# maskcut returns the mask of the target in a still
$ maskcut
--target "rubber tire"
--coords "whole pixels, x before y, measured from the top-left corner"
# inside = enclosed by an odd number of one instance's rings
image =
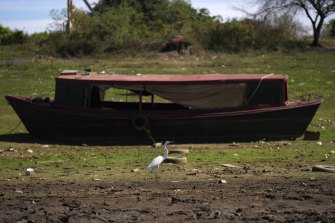
[[[132,119],[132,125],[134,128],[135,129],[139,131],[144,130],[146,129],[149,123],[148,117],[144,114],[143,113],[139,113],[135,115]]]

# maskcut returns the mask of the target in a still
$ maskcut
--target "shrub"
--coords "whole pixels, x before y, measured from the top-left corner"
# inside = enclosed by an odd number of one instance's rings
[[[5,45],[18,44],[22,44],[27,40],[28,36],[27,34],[20,30],[15,30],[13,31],[10,29],[1,25],[0,26],[0,45]]]

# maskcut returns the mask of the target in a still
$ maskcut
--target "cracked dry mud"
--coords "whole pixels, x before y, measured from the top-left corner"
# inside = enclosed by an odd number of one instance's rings
[[[28,182],[16,181],[2,181],[0,185],[0,222],[335,222],[335,178],[333,174],[323,173],[319,174],[307,173],[296,176],[290,175],[275,175],[267,174],[257,175],[245,174],[220,176],[226,181],[221,181],[217,178],[211,179],[209,175],[207,179],[202,178],[197,179],[196,175],[191,179],[176,181],[167,181],[162,178],[158,180],[148,179],[134,182],[130,180],[115,182],[106,180],[102,181],[71,182],[64,180],[51,181],[32,179]]]

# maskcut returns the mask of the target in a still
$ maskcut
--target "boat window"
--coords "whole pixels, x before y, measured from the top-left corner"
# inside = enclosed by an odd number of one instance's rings
[[[104,96],[103,101],[110,102],[138,102],[138,94],[126,89],[118,89],[110,87],[104,91]]]
[[[214,83],[216,84],[194,84],[184,85],[174,84],[164,85],[160,84],[140,85],[120,85],[114,86],[120,88],[125,88],[134,91],[146,91],[166,99],[172,102],[196,109],[206,109],[227,108],[238,107],[243,105],[243,100],[245,95],[246,85],[245,83],[224,83],[220,84]]]
[[[108,102],[136,102],[136,104],[139,100],[139,96],[140,92],[127,89],[119,89],[111,87],[110,87],[104,90],[104,96],[103,101]],[[146,93],[142,93],[142,102],[145,103],[151,103],[152,101],[152,94],[151,94],[147,92]],[[155,95],[155,102],[164,103],[172,103],[172,102],[168,100]]]

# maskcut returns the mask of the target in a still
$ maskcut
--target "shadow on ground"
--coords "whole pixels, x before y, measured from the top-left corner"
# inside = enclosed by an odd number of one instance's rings
[[[87,139],[83,138],[78,139],[70,137],[69,139],[65,138],[47,138],[43,137],[43,138],[32,135],[28,133],[16,133],[12,134],[6,134],[0,135],[0,142],[26,143],[34,143],[56,145],[77,145],[108,146],[115,146],[130,145],[128,146],[135,145],[152,145],[153,143],[149,140],[134,141],[130,140],[127,141],[123,140],[119,142],[115,141],[111,141],[107,138],[91,138]]]

